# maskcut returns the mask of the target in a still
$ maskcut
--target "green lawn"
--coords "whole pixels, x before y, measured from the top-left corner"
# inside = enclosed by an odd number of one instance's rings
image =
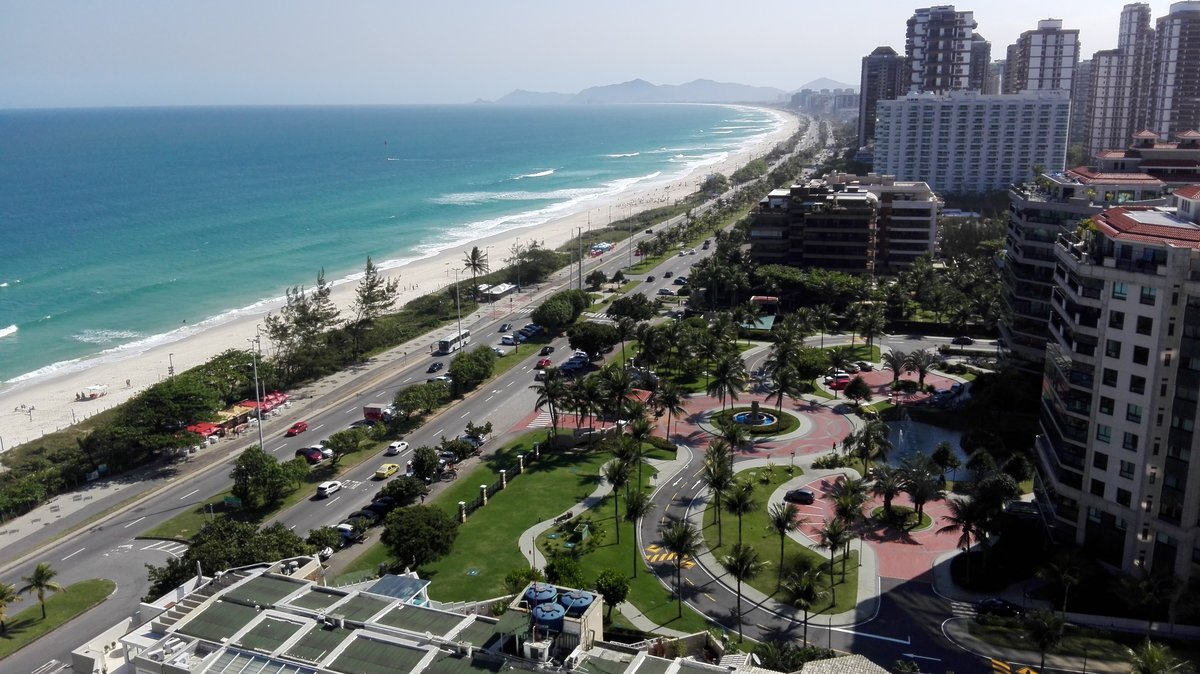
[[[779,485],[802,473],[788,474],[788,465],[781,465],[770,471],[764,468],[739,473],[739,479],[751,479],[755,485],[754,500],[757,508],[743,517],[743,542],[757,550],[761,561],[767,562],[763,572],[755,579],[745,583],[768,595],[780,594],[776,598],[782,601],[787,599],[777,586],[780,542],[778,535],[768,528],[769,496]],[[816,605],[812,613],[839,613],[853,609],[857,603],[858,552],[852,549],[846,563],[844,581],[842,575],[842,558],[836,554],[834,581],[836,586],[836,604]],[[723,546],[718,546],[718,530],[715,519],[715,510],[710,506],[704,513],[704,537],[706,545],[718,559],[730,552],[737,541],[737,517],[726,512],[722,514]],[[789,538],[785,542],[785,558],[801,555],[808,557],[828,570],[829,554],[813,552]]]
[[[7,632],[0,636],[0,659],[4,658],[54,630],[100,603],[115,591],[116,585],[113,581],[105,579],[92,579],[68,585],[65,592],[49,594],[46,599],[46,619],[41,618],[41,607],[34,595],[23,595],[22,603],[28,606],[6,620]],[[10,610],[16,607],[10,604]]]
[[[1068,628],[1061,643],[1056,647],[1047,651],[1048,654],[1057,654],[1120,662],[1130,663],[1130,652],[1128,646],[1105,637],[1091,634],[1089,630],[1081,630],[1082,634]],[[994,646],[1027,650],[1037,652],[1037,647],[1030,643],[1023,627],[1016,621],[999,621],[995,624],[981,624],[973,620],[969,625],[968,630],[970,634]]]

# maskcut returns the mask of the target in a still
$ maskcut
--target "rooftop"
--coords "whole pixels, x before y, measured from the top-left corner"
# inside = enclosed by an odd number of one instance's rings
[[[1093,218],[1094,222],[1106,236],[1115,240],[1162,244],[1175,247],[1200,249],[1200,225],[1183,219],[1170,212],[1156,209],[1143,209],[1119,207],[1104,211]]]

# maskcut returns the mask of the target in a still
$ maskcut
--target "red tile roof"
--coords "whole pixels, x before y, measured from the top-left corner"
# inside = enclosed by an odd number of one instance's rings
[[[1200,199],[1200,184],[1196,185],[1192,185],[1180,188],[1174,191],[1174,194],[1186,199]]]
[[[1164,183],[1157,178],[1143,173],[1097,172],[1087,167],[1079,167],[1065,171],[1067,176],[1075,179],[1084,184],[1101,183],[1105,184],[1160,185]]]
[[[1134,134],[1133,138],[1146,138],[1157,139],[1159,135],[1149,130],[1143,130]]]
[[[1188,130],[1176,134],[1176,137],[1182,139],[1193,139],[1200,138],[1200,131],[1192,130]]]
[[[1121,241],[1134,241],[1179,247],[1200,249],[1200,225],[1182,220],[1163,212],[1156,212],[1163,218],[1170,218],[1178,225],[1156,224],[1139,219],[1138,213],[1155,213],[1154,209],[1133,207],[1117,207],[1102,212],[1093,217],[1093,222],[1110,238]]]

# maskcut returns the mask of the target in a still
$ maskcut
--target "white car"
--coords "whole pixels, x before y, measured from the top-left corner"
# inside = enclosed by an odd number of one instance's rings
[[[385,455],[392,456],[398,455],[407,450],[409,446],[409,443],[402,441],[395,441],[389,444],[385,452]]]
[[[327,481],[319,484],[317,488],[317,496],[326,497],[340,490],[342,485],[340,481]]]
[[[321,452],[323,459],[330,459],[333,455],[333,451],[323,443],[327,441],[323,441],[322,444],[312,445],[309,449]]]

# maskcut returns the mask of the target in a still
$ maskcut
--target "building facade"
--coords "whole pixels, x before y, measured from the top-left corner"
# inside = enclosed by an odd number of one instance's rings
[[[893,101],[880,101],[877,105],[874,168],[877,173],[892,175],[903,181],[926,181],[937,193],[975,193],[1004,189],[1028,176],[1030,167],[1039,164],[1052,171],[1062,171],[1065,160],[1070,114],[1070,97],[1067,91],[1038,91],[1012,95],[987,96],[973,92],[951,92],[947,94],[911,94]]]
[[[1027,90],[1062,90],[1071,91],[1079,58],[1079,29],[1064,29],[1060,19],[1046,19],[1038,22],[1037,30],[1023,32],[1015,44],[1008,50],[1008,71],[1010,79],[1005,88],[1005,93],[1017,93]]]
[[[971,11],[959,12],[952,5],[916,9],[907,23],[905,54],[909,64],[908,91],[913,92],[939,92],[970,89],[972,81],[971,67],[974,31],[977,25]]]
[[[858,138],[858,147],[865,147],[873,142],[875,127],[875,111],[877,102],[881,100],[892,100],[905,93],[907,88],[907,61],[889,46],[879,46],[862,59],[859,99]]]
[[[1037,439],[1039,500],[1051,510],[1060,537],[1080,544],[1095,560],[1128,571],[1140,567],[1186,579],[1200,574],[1200,467],[1191,461],[1200,448],[1195,432],[1200,390],[1200,186],[1177,189],[1171,198],[1173,209],[1120,206],[1093,215],[1092,224],[1060,235],[1055,246],[1054,280],[1042,392],[1041,433]]]
[[[1148,128],[1158,134],[1160,138],[1167,138],[1181,131],[1200,129],[1200,0],[1172,3],[1168,15],[1157,20],[1151,73],[1152,77],[1148,110],[1149,119]]]
[[[1090,118],[1087,145],[1090,154],[1125,147],[1130,136],[1146,127],[1148,120],[1148,101],[1155,32],[1151,26],[1151,10],[1147,3],[1132,3],[1124,6],[1120,16],[1118,46],[1114,49],[1095,52],[1092,58]]]

